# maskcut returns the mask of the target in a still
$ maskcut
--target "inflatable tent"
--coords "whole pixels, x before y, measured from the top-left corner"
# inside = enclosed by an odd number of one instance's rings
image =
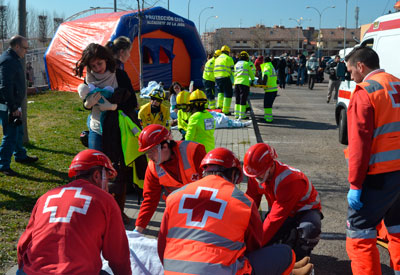
[[[142,30],[141,34],[142,42],[143,78],[145,86],[150,81],[162,81],[167,88],[174,81],[178,81],[184,86],[189,86],[190,81],[194,81],[194,86],[202,87],[202,67],[206,60],[206,54],[194,23],[161,7],[155,7],[142,11]],[[138,20],[137,11],[120,12],[97,14],[71,21],[62,23],[58,29],[44,57],[49,86],[51,90],[72,91],[77,91],[77,87],[83,80],[75,76],[73,69],[87,45],[94,42],[104,45],[122,35],[130,38],[133,43],[130,60],[125,63],[124,67],[130,77],[135,90],[139,90]]]

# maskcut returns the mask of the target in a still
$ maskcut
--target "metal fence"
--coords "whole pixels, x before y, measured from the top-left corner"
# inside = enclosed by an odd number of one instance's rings
[[[44,55],[47,49],[48,48],[35,48],[37,49],[32,49],[28,51],[28,52],[25,56],[25,62],[31,62],[33,69],[34,74],[33,83],[34,81],[33,86],[41,86],[46,85],[48,84],[47,79],[47,77],[44,62]]]

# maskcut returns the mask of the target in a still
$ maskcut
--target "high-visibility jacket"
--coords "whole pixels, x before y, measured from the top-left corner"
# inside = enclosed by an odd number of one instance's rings
[[[250,66],[250,63],[246,61],[240,60],[235,64],[234,69],[234,85],[239,84],[243,85],[250,86],[250,79],[254,81],[254,74]]]
[[[270,212],[263,224],[264,232],[263,245],[267,244],[279,229],[288,217],[294,217],[298,212],[314,209],[321,210],[320,198],[318,193],[312,184],[304,174],[299,170],[291,167],[278,161],[275,161],[275,170],[271,179],[259,185],[254,179],[249,179],[247,193],[256,203],[259,206],[263,193],[267,200]]]
[[[163,126],[169,129],[170,125],[169,124],[170,115],[170,111],[168,107],[167,107],[163,104],[160,105],[160,112],[155,114],[151,113],[151,103],[149,102],[141,107],[138,116],[142,124],[143,128],[151,124],[158,124]]]
[[[275,70],[271,62],[267,62],[260,65],[262,72],[262,78],[264,78],[264,75],[267,75],[268,77],[267,81],[266,86],[264,89],[265,92],[274,92],[278,90],[277,81],[277,75]]]
[[[177,118],[178,124],[178,129],[184,129],[182,130],[187,131],[187,127],[189,118],[191,114],[189,113],[191,112],[185,112],[182,110],[178,110],[178,120]]]
[[[185,137],[185,140],[195,141],[204,145],[207,153],[208,152],[215,148],[215,138],[214,134],[215,130],[215,121],[213,115],[206,110],[200,112],[196,112],[190,116],[188,123],[187,130]]]
[[[203,79],[210,81],[215,82],[214,71],[215,58],[213,57],[206,62],[203,73]]]
[[[249,60],[248,63],[249,61],[250,67],[252,69],[254,76],[256,74],[256,70],[255,66],[253,62]]]
[[[200,178],[195,165],[193,161],[193,155],[199,145],[198,143],[187,141],[177,141],[177,146],[172,148],[173,152],[177,157],[179,166],[179,171],[181,178],[181,182],[176,181],[173,176],[169,175],[162,167],[156,164],[150,160],[149,163],[148,168],[153,175],[157,175],[160,185],[163,185],[169,193],[179,188]]]
[[[367,92],[374,110],[374,129],[371,152],[367,174],[378,174],[400,170],[400,141],[399,137],[400,133],[400,85],[399,87],[400,79],[388,73],[382,72],[373,75],[364,82],[357,84],[355,90],[363,89]]]
[[[169,218],[167,226],[168,230],[166,238],[166,244],[163,256],[164,274],[251,274],[251,267],[244,254],[246,250],[245,233],[249,225],[253,205],[253,201],[232,184],[219,176],[211,175],[180,189],[168,196],[165,211]]]
[[[228,78],[232,75],[232,71],[234,67],[234,62],[232,58],[224,53],[219,56],[219,57],[215,59],[214,70],[214,75],[215,79],[224,78]]]

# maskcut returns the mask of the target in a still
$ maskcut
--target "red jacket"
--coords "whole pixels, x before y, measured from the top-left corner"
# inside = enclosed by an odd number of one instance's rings
[[[49,191],[38,199],[25,232],[22,235],[18,243],[18,266],[23,268],[24,272],[31,275],[56,274],[99,274],[102,267],[100,253],[107,259],[114,274],[131,274],[129,246],[119,208],[112,196],[93,184],[83,180],[76,180],[67,185],[59,187]]]
[[[364,180],[367,174],[377,174],[399,170],[400,159],[390,155],[390,151],[394,152],[400,150],[400,142],[398,138],[400,129],[397,127],[390,127],[400,121],[400,108],[391,106],[400,104],[399,94],[400,90],[397,84],[400,80],[380,69],[372,72],[366,76],[362,83],[358,84],[350,99],[348,111],[349,146],[348,147],[349,173],[348,180],[352,189],[361,189]],[[389,154],[389,160],[384,159],[386,154]]]
[[[302,172],[278,161],[275,161],[275,170],[271,180],[264,182],[260,186],[254,178],[249,178],[248,185],[247,194],[254,200],[258,207],[259,207],[262,196],[264,194],[268,202],[270,212],[265,220],[263,224],[263,245],[267,244],[279,229],[287,218],[295,216],[297,212],[313,209],[321,209],[320,199],[318,193],[312,184]]]
[[[244,194],[231,183],[219,176],[211,175],[185,186],[168,196],[166,207],[162,222],[158,239],[158,249],[160,258],[164,266],[165,274],[175,274],[179,273],[192,274],[211,274],[209,267],[213,268],[213,274],[219,274],[223,271],[229,270],[231,274],[244,274],[251,273],[251,267],[245,256],[245,252],[254,251],[261,247],[262,226],[259,214],[254,203],[248,196]]]
[[[157,168],[154,162],[150,161],[145,176],[143,191],[143,201],[141,205],[138,217],[136,221],[136,226],[146,228],[158,205],[163,187],[166,189],[167,194],[184,185],[199,179],[201,176],[200,164],[206,153],[204,145],[189,141],[179,141],[176,146],[172,148],[173,153],[171,159],[161,164]],[[190,145],[184,151],[180,151],[179,147],[186,144]],[[184,159],[189,162],[193,169],[191,169],[187,169],[187,165],[183,163]],[[182,157],[182,153],[186,154],[185,158],[183,158]],[[194,169],[198,173],[193,173]],[[162,177],[160,182],[160,176]]]

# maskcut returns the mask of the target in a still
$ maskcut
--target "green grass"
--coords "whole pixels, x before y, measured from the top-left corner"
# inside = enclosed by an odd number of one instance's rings
[[[30,142],[25,145],[29,155],[35,155],[39,157],[39,162],[29,165],[23,165],[12,161],[11,168],[20,174],[16,177],[7,177],[0,174],[0,274],[4,274],[7,270],[17,263],[17,244],[20,236],[25,229],[36,200],[43,194],[54,187],[68,183],[68,168],[72,159],[79,151],[86,149],[81,143],[79,138],[80,132],[87,129],[86,120],[89,112],[83,108],[82,102],[77,93],[47,91],[39,94],[28,97],[28,130]],[[149,101],[138,98],[140,106]]]

